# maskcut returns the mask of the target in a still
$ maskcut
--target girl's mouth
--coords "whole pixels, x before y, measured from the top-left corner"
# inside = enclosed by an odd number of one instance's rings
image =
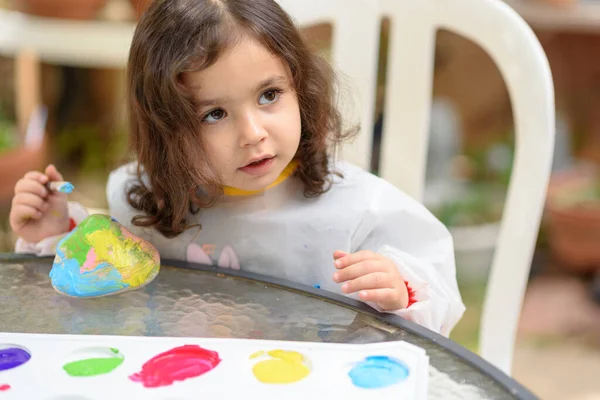
[[[273,164],[275,160],[275,156],[271,157],[267,157],[251,163],[239,169],[243,172],[253,175],[262,175],[266,173],[270,168]]]

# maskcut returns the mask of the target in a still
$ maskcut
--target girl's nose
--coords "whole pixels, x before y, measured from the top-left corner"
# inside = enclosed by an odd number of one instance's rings
[[[262,125],[258,117],[250,113],[249,113],[243,117],[240,121],[239,125],[240,139],[240,145],[243,147],[249,146],[256,145],[265,140],[268,136],[267,130]]]

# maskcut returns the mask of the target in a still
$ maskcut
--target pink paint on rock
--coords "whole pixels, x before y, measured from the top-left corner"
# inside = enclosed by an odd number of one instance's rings
[[[80,273],[85,273],[83,272],[91,271],[95,269],[97,265],[97,256],[93,248],[92,249],[91,247],[86,256],[86,260],[80,269]]]

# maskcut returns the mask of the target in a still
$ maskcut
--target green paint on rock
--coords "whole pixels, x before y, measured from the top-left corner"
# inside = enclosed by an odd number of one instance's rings
[[[60,243],[62,251],[67,257],[76,259],[80,266],[85,263],[87,255],[91,247],[92,247],[88,239],[88,235],[92,232],[101,231],[109,231],[113,233],[115,237],[121,237],[122,233],[118,224],[112,222],[110,216],[98,214],[93,214],[88,217],[78,225],[76,229],[72,231],[67,240]]]

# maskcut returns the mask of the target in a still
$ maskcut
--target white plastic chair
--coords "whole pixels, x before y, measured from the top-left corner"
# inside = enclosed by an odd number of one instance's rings
[[[549,179],[554,143],[554,94],[551,74],[546,57],[535,35],[521,17],[501,0],[277,0],[302,26],[327,22],[334,26],[332,60],[337,70],[352,83],[354,108],[343,108],[344,117],[354,124],[358,115],[363,131],[353,143],[342,150],[342,157],[368,170],[370,164],[374,115],[380,21],[386,15],[391,21],[385,115],[380,168],[381,176],[417,199],[422,200],[424,184],[432,87],[435,37],[437,29],[444,28],[464,36],[481,46],[497,64],[507,84],[515,119],[516,153],[497,246],[491,270],[481,323],[480,354],[505,372],[510,373],[517,326]]]
[[[391,18],[388,71],[380,169],[382,177],[419,200],[423,195],[431,101],[435,35],[437,29],[444,28],[466,37],[481,46],[493,59],[504,77],[510,97],[515,121],[516,153],[497,245],[490,274],[481,323],[480,355],[510,375],[517,327],[549,180],[554,144],[554,94],[551,74],[547,59],[534,33],[519,15],[501,0],[378,0],[382,14]]]
[[[348,126],[360,123],[363,132],[352,142],[343,146],[341,150],[342,157],[366,169],[370,167],[372,140],[372,129],[374,122],[377,69],[379,51],[380,15],[375,0],[276,0],[292,16],[298,25],[305,26],[327,23],[333,26],[332,41],[332,62],[341,79],[341,88],[350,90],[340,92],[341,111]]]

